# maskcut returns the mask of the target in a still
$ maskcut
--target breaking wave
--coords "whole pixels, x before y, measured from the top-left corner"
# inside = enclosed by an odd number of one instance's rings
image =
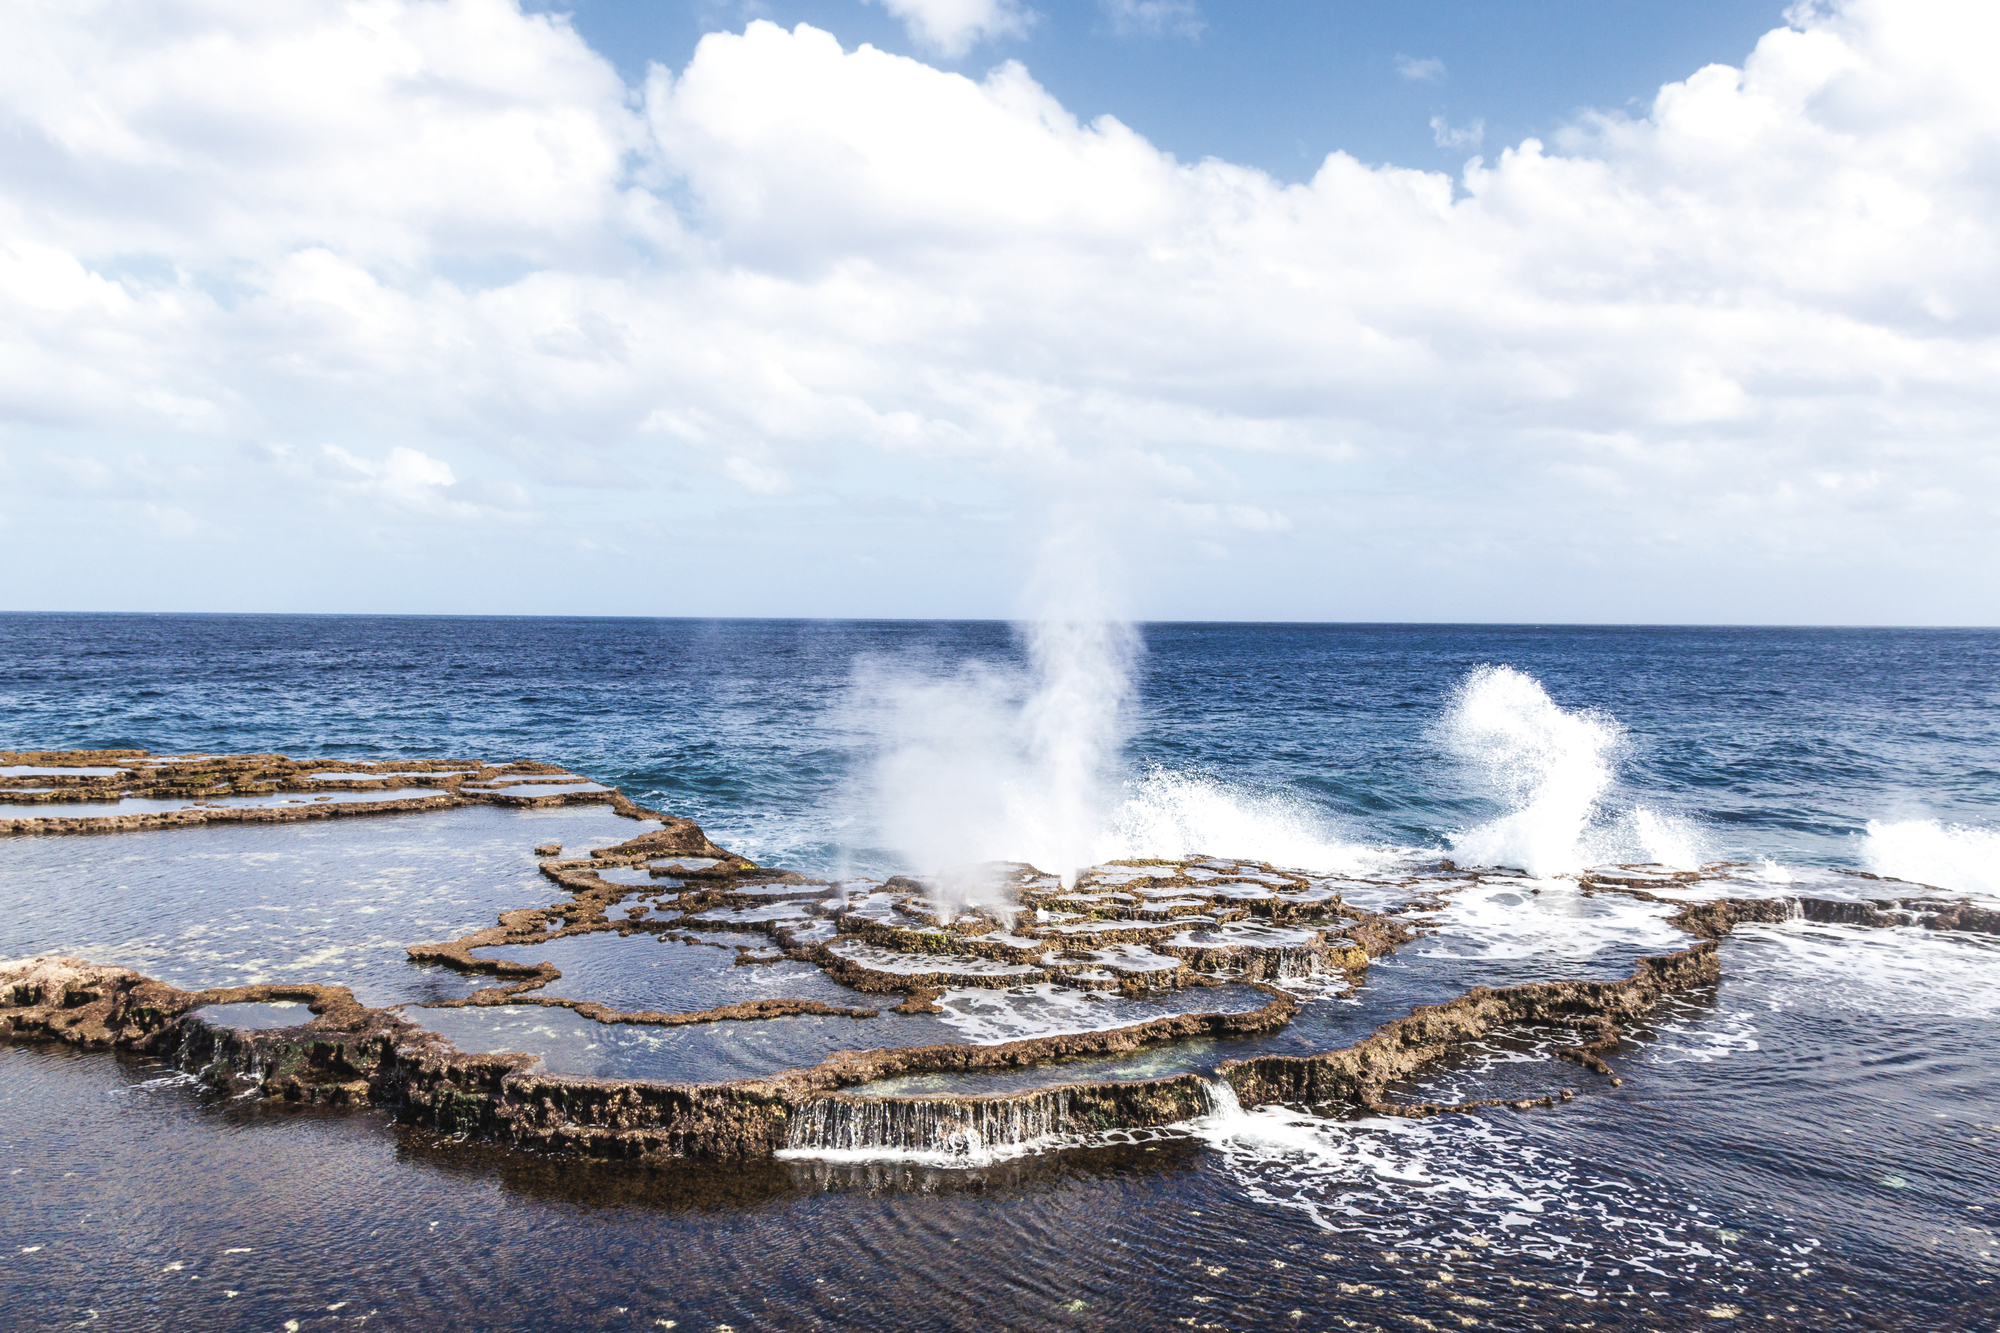
[[[1638,859],[1684,868],[1698,867],[1702,858],[1698,829],[1688,821],[1641,806],[1614,812],[1607,803],[1615,788],[1615,761],[1624,744],[1624,731],[1615,718],[1594,709],[1566,709],[1555,703],[1537,679],[1510,666],[1485,665],[1474,670],[1460,687],[1437,730],[1445,746],[1481,776],[1508,813],[1451,837],[1453,855],[1468,864],[1517,867],[1538,875],[1551,875],[1617,860]]]
[[[1879,874],[1958,892],[2000,896],[2000,831],[1929,820],[1869,821],[1863,856],[1869,869]]]
[[[1201,854],[1248,858],[1298,869],[1328,873],[1363,873],[1386,862],[1394,853],[1350,843],[1336,835],[1325,814],[1299,798],[1243,791],[1202,775],[1157,768],[1127,783],[1124,801],[1116,808],[1098,846],[1098,860],[1183,857]]]

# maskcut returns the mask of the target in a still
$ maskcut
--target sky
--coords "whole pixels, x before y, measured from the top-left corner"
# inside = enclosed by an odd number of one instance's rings
[[[1145,619],[1916,624],[2000,624],[1999,58],[2000,9],[1940,1],[1228,5],[1200,0],[926,0],[521,4],[511,0],[33,0],[10,8],[0,78],[0,609],[917,617],[1034,615],[1035,553],[1054,541],[1108,613]]]

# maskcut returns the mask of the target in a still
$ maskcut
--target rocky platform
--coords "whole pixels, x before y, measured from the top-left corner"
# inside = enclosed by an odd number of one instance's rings
[[[476,761],[433,760],[373,762],[291,759],[282,755],[155,755],[139,750],[59,751],[0,751],[0,835],[127,832],[225,822],[282,822],[447,809],[479,803],[519,808],[602,802],[634,817],[660,820],[670,833],[689,831],[707,854],[729,856],[700,837],[694,824],[632,805],[619,791],[549,764],[526,761],[497,765]]]
[[[126,752],[0,753],[20,781],[54,801],[189,799],[187,811],[0,821],[8,832],[144,831],[214,818],[319,818],[330,802],[222,807],[193,798],[294,791],[435,789],[401,810],[442,809],[469,803],[600,800],[653,827],[624,842],[567,858],[556,845],[535,849],[559,901],[501,912],[496,924],[449,941],[409,945],[410,959],[493,979],[463,999],[370,1009],[339,985],[288,984],[183,991],[130,970],[59,955],[0,962],[0,1039],[147,1052],[198,1073],[204,1082],[287,1101],[387,1107],[404,1119],[526,1148],[635,1159],[923,1149],[951,1153],[1175,1125],[1212,1110],[1220,1097],[1413,1117],[1497,1106],[1559,1106],[1572,1090],[1503,1102],[1397,1103],[1388,1089],[1496,1030],[1528,1027],[1571,1034],[1552,1054],[1618,1084],[1605,1055],[1668,996],[1714,985],[1721,970],[1715,943],[1741,922],[1804,918],[1849,924],[2000,932],[1997,914],[1973,904],[1912,896],[1863,901],[1717,897],[1690,904],[1661,893],[1702,882],[1703,873],[1613,867],[1581,878],[1582,889],[1680,905],[1669,921],[1693,938],[1686,949],[1638,960],[1629,977],[1474,989],[1447,1003],[1419,1007],[1340,1050],[1221,1061],[1210,1074],[1066,1082],[996,1095],[869,1096],[865,1085],[907,1076],[1029,1069],[1062,1059],[1117,1055],[1179,1041],[1272,1034],[1294,1021],[1304,997],[1363,983],[1369,962],[1419,934],[1426,911],[1479,877],[1443,861],[1404,885],[1404,907],[1384,913],[1349,905],[1344,890],[1385,888],[1227,858],[1133,861],[1091,868],[1069,883],[1022,864],[988,867],[968,902],[919,879],[832,882],[758,866],[714,844],[696,825],[633,805],[620,794],[548,764],[304,764],[279,756],[148,756]],[[666,1027],[811,1016],[867,1019],[878,1010],[805,999],[758,999],[689,1012],[621,1009],[598,1000],[539,994],[562,975],[553,964],[484,957],[473,951],[593,935],[651,935],[703,943],[736,933],[739,965],[794,959],[905,1013],[936,1012],[943,990],[1045,986],[1134,997],[1184,996],[1180,1011],[1110,1029],[1001,1041],[839,1051],[814,1065],[763,1077],[696,1083],[547,1074],[526,1053],[468,1054],[423,1025],[425,1008],[560,1006],[597,1023]],[[1200,994],[1220,985],[1255,986],[1264,1003],[1245,1012],[1203,1012]],[[244,1027],[219,1005],[304,1005],[292,1025]]]

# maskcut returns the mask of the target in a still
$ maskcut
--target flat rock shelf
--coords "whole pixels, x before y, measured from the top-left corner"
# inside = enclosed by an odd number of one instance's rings
[[[919,878],[831,881],[755,864],[713,843],[695,823],[635,805],[614,788],[539,762],[291,760],[283,756],[0,751],[9,784],[0,835],[117,834],[30,872],[27,916],[8,929],[29,955],[0,963],[0,1038],[163,1056],[214,1087],[294,1102],[380,1106],[409,1121],[517,1147],[620,1159],[917,1155],[954,1161],[1059,1149],[1135,1134],[1164,1135],[1225,1107],[1282,1104],[1415,1118],[1488,1107],[1557,1108],[1581,1094],[1555,1076],[1566,1064],[1591,1074],[1593,1094],[1620,1086],[1608,1058],[1668,996],[1710,988],[1720,976],[1716,941],[1744,922],[1810,921],[2000,933],[2000,913],[1910,885],[1850,876],[1845,897],[1744,896],[1743,867],[1609,867],[1556,882],[1434,861],[1375,876],[1326,876],[1220,857],[1118,862],[1062,878],[1024,864],[989,866],[973,902]],[[1633,945],[1586,977],[1517,976],[1469,962],[1423,1001],[1369,983],[1371,963],[1437,932],[1448,905],[1486,896],[1516,904],[1546,892],[1580,920],[1626,913]],[[1474,1100],[1426,1100],[1421,1080],[1456,1053],[1492,1039],[1538,1043],[1540,1077]],[[385,889],[384,847],[400,872],[464,878],[466,857],[521,869],[448,903]],[[292,890],[272,884],[273,838],[320,838],[290,847]],[[277,935],[245,936],[250,912],[309,915]],[[443,821],[444,837],[407,838],[408,820]],[[404,933],[455,920],[465,928],[429,942]],[[60,947],[86,940],[100,962]]]

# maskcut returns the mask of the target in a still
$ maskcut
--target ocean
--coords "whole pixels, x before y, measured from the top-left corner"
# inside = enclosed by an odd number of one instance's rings
[[[1970,932],[1795,922],[1741,928],[1720,943],[1721,983],[1675,1002],[1619,1045],[1615,1089],[1517,1034],[1459,1053],[1406,1090],[1431,1099],[1583,1089],[1566,1105],[1409,1120],[1270,1107],[1216,1114],[1175,1134],[1110,1138],[957,1163],[889,1153],[647,1168],[514,1151],[360,1111],[298,1110],[206,1090],[169,1063],[28,1045],[0,1047],[0,1327],[215,1328],[1593,1328],[2000,1329],[2000,938]],[[298,759],[541,759],[698,822],[720,844],[755,861],[836,879],[926,871],[939,856],[1230,857],[1360,877],[1443,860],[1509,870],[1451,898],[1427,933],[1377,962],[1352,994],[1315,997],[1285,1042],[1335,1041],[1474,985],[1624,976],[1635,958],[1686,944],[1655,905],[1579,892],[1575,872],[1601,864],[1712,865],[1771,895],[2000,897],[2000,632],[1983,630],[1506,626],[1146,624],[1112,646],[1052,647],[1003,623],[275,616],[0,615],[0,748],[284,753]],[[314,825],[0,839],[0,957],[69,952],[192,987],[278,978],[346,983],[371,1005],[463,994],[466,980],[411,968],[399,950],[549,899],[523,849],[545,835],[583,846],[612,818],[582,810],[370,817]],[[577,1071],[637,1078],[670,1066],[742,1073],[853,1038],[837,1019],[713,1024],[673,1043],[562,1042]],[[960,1009],[939,1020],[964,1041],[1030,1033],[1039,1011]],[[603,974],[643,998],[645,972],[619,964]],[[1189,1048],[1175,1069],[1234,1052]]]

